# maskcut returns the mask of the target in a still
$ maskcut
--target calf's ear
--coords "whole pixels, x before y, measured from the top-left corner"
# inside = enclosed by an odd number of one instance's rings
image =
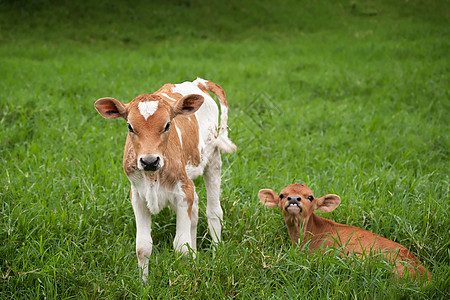
[[[122,118],[126,119],[127,116],[126,105],[117,100],[113,98],[101,98],[95,102],[95,107],[98,112],[104,117],[108,119],[111,119]]]
[[[334,209],[338,207],[341,201],[340,197],[338,195],[330,194],[329,194],[324,196],[317,199],[318,200],[317,205],[317,209],[318,209],[323,212],[330,212],[334,210]]]
[[[279,197],[273,190],[269,189],[262,189],[258,192],[258,196],[261,202],[261,203],[270,208],[277,207],[279,202]]]
[[[173,111],[174,117],[177,115],[187,115],[195,113],[201,106],[203,104],[204,100],[203,96],[195,94],[189,94],[191,95],[187,95],[181,99],[176,102],[173,107]]]

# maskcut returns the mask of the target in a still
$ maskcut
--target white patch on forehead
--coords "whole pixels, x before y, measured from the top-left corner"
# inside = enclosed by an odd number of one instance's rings
[[[145,120],[147,120],[149,116],[153,115],[156,111],[158,107],[159,102],[157,101],[148,101],[146,102],[140,102],[138,106],[140,113],[144,116]]]

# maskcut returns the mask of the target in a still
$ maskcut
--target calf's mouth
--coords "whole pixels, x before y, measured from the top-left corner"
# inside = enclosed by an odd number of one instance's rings
[[[296,214],[297,213],[302,212],[302,208],[297,204],[299,203],[288,203],[286,207],[285,208],[286,211],[292,214]]]

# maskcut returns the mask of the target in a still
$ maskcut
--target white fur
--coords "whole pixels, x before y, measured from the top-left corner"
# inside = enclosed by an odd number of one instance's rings
[[[215,144],[220,150],[227,153],[231,153],[235,151],[236,151],[237,148],[235,144],[230,141],[227,137],[219,134],[219,137],[216,139]]]
[[[189,249],[188,246],[192,248],[191,227],[191,220],[188,213],[188,203],[181,199],[176,203],[176,207],[174,209],[176,213],[176,234],[173,242],[173,246],[175,250],[182,253],[186,253]]]
[[[209,158],[209,163],[205,170],[204,175],[204,180],[207,193],[207,206],[206,211],[208,222],[209,231],[211,235],[214,242],[219,242],[221,239],[221,231],[222,227],[223,211],[220,204],[221,167],[222,163],[219,150],[216,147],[214,151]]]
[[[176,85],[172,88],[172,92],[182,94],[180,95],[184,96],[192,94],[199,94],[205,97],[206,96],[210,97],[210,96],[203,92],[197,85],[192,82],[189,82],[188,81],[178,84],[174,84]]]
[[[174,124],[178,135],[181,147],[183,146],[181,131],[180,130],[176,124]]]
[[[190,165],[186,165],[185,168],[187,175],[190,179],[194,179],[201,175],[203,172],[204,171],[200,168],[196,166]]]
[[[173,203],[173,196],[175,195],[178,197],[184,197],[184,194],[181,189],[181,184],[180,182],[172,192],[161,187],[158,181],[149,181],[145,176],[143,172],[136,172],[131,175],[130,181],[132,185],[132,189],[133,197],[136,195],[141,199],[145,200],[146,205],[151,214],[155,214],[159,213],[162,209],[169,205],[172,200]],[[174,206],[174,203],[171,204]]]
[[[208,81],[201,78],[197,77],[197,78],[194,82],[193,80],[193,84],[198,85],[199,83],[206,87],[206,82]]]
[[[153,115],[156,111],[158,107],[159,102],[157,101],[148,101],[146,102],[140,102],[138,106],[140,112],[145,119],[146,121],[148,118],[148,117]]]
[[[148,265],[149,259],[147,258],[151,255],[152,249],[151,224],[151,214],[146,202],[144,198],[139,195],[141,194],[137,192],[138,189],[134,188],[132,183],[132,204],[135,216],[136,226],[136,251],[138,259],[138,266],[142,269],[143,273],[143,278],[145,282],[148,274]]]

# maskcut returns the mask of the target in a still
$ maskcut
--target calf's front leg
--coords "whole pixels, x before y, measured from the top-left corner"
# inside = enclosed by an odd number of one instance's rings
[[[189,248],[193,248],[191,233],[192,223],[192,212],[194,209],[193,198],[189,205],[189,199],[185,198],[178,201],[176,205],[176,233],[175,238],[173,244],[175,250],[182,253],[187,253],[189,250]],[[198,212],[198,207],[195,213],[196,215]]]
[[[148,269],[149,257],[152,251],[151,224],[151,215],[146,203],[145,199],[140,198],[136,193],[132,194],[132,204],[135,216],[136,224],[136,252],[138,260],[138,264],[142,271],[142,277],[145,282],[148,275]]]

